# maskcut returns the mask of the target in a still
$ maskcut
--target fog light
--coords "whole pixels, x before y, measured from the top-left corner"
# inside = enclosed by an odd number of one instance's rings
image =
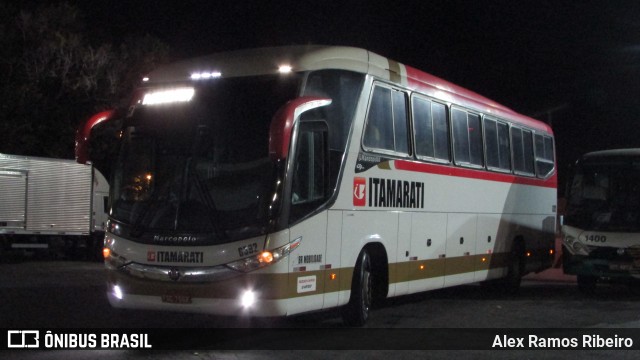
[[[121,289],[118,285],[114,285],[113,288],[113,294],[118,300],[122,300],[123,296],[122,290]]]
[[[243,293],[243,294],[241,298],[241,303],[243,307],[247,308],[252,306],[255,302],[255,294],[252,290],[248,290]]]

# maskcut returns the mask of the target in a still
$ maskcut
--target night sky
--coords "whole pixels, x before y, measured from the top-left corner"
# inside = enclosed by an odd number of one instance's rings
[[[640,100],[640,1],[443,1],[263,1],[138,1],[78,1],[98,39],[113,41],[127,35],[152,34],[169,44],[175,59],[240,48],[300,44],[344,45],[361,47],[441,77],[488,97],[517,111],[551,123],[555,131],[561,174],[583,152],[607,148],[640,146],[636,132]]]

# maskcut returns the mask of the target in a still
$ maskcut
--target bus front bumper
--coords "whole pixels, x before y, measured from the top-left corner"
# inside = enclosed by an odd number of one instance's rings
[[[287,315],[287,298],[281,293],[282,287],[277,285],[277,281],[281,281],[276,274],[248,275],[244,274],[224,280],[208,282],[169,282],[138,278],[115,269],[108,269],[107,274],[107,298],[111,305],[115,308],[153,310],[211,314],[229,316],[240,316],[244,315],[260,317],[283,316]]]
[[[640,279],[640,262],[637,260],[615,260],[581,255],[563,256],[563,267],[564,273],[572,275],[589,276],[594,276],[602,278],[608,278],[613,280]]]

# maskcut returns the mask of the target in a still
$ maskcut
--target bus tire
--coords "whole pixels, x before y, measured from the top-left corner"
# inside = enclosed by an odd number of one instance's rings
[[[587,294],[593,294],[595,291],[597,283],[598,278],[596,276],[588,275],[577,275],[577,282],[578,288],[582,293]]]
[[[351,294],[349,302],[345,306],[342,311],[342,317],[345,324],[349,326],[363,326],[369,318],[373,295],[373,284],[371,258],[367,250],[363,249],[360,253],[353,274]]]
[[[632,295],[640,295],[640,280],[634,279],[632,279],[627,282],[627,286]]]

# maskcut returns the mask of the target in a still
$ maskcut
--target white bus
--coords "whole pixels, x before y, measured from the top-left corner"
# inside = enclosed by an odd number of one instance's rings
[[[372,303],[379,299],[463,284],[501,279],[506,287],[517,288],[524,273],[548,268],[553,260],[557,182],[552,128],[446,81],[365,50],[346,47],[301,46],[257,49],[222,53],[165,66],[149,74],[122,116],[121,148],[112,179],[111,210],[104,252],[108,275],[108,298],[113,307],[275,317],[343,306],[345,323],[359,326],[367,320]]]
[[[587,153],[577,161],[574,173],[567,189],[567,206],[562,228],[563,242],[563,267],[566,274],[577,275],[578,288],[586,293],[594,291],[599,280],[606,280],[627,283],[632,286],[637,286],[640,278],[640,149],[618,149]]]

